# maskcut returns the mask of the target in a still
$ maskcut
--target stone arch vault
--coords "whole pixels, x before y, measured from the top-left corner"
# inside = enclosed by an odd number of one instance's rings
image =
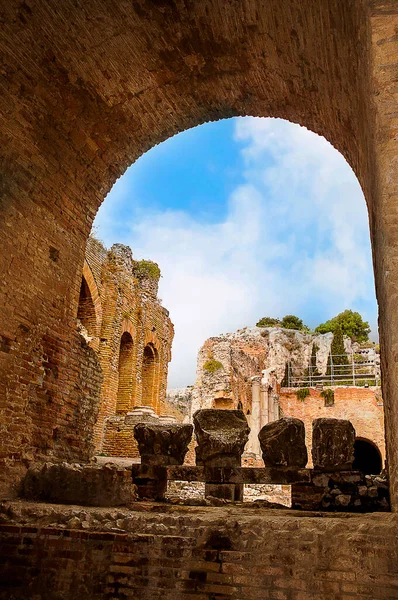
[[[238,115],[274,116],[289,119],[325,136],[347,158],[357,175],[367,198],[380,317],[388,455],[393,505],[398,506],[398,381],[398,230],[395,205],[398,201],[396,139],[398,134],[397,109],[397,44],[398,8],[395,0],[290,0],[249,0],[227,2],[182,0],[142,0],[120,2],[100,0],[28,1],[10,0],[0,5],[2,57],[0,107],[1,174],[0,237],[0,358],[0,397],[4,414],[0,427],[3,490],[28,459],[56,452],[45,427],[33,437],[31,415],[38,407],[44,424],[49,414],[58,431],[57,453],[62,453],[62,440],[72,448],[76,460],[80,458],[79,441],[82,433],[76,420],[76,378],[70,359],[76,340],[74,332],[86,239],[98,206],[117,178],[143,152],[179,131],[206,121]],[[49,403],[43,366],[50,347],[56,375]]]

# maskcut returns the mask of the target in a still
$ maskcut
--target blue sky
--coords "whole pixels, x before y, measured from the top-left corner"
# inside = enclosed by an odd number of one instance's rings
[[[118,180],[101,207],[95,222],[97,234],[109,248],[115,242],[129,244],[136,258],[149,258],[158,262],[162,272],[159,294],[175,325],[175,338],[169,374],[169,387],[179,387],[194,383],[197,351],[207,337],[233,331],[246,325],[253,325],[264,315],[280,317],[288,313],[298,314],[311,328],[347,308],[359,311],[370,323],[376,338],[377,307],[375,298],[366,205],[356,177],[344,159],[326,140],[303,128],[279,119],[262,119],[247,117],[206,124],[179,134],[146,153]]]

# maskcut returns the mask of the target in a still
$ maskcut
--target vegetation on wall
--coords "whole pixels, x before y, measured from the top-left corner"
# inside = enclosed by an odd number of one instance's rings
[[[352,341],[361,342],[367,342],[370,331],[369,323],[363,320],[360,314],[351,310],[345,310],[337,315],[337,316],[316,327],[315,331],[323,334],[329,332],[335,333],[337,328],[341,328],[343,335],[350,337]]]
[[[296,395],[297,399],[303,402],[309,395],[310,397],[310,392],[309,388],[302,388],[297,390]]]
[[[223,368],[223,367],[222,363],[214,359],[210,359],[205,362],[203,368],[210,373],[213,373]]]
[[[134,261],[134,272],[135,276],[139,279],[159,279],[161,275],[160,269],[157,263],[149,260],[143,259],[139,261]]]
[[[334,404],[334,390],[330,389],[326,389],[321,392],[321,396],[324,398],[325,402],[325,406],[333,406]]]

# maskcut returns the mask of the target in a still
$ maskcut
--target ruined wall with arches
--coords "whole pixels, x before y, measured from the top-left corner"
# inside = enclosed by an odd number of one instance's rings
[[[2,5],[2,93],[0,97],[1,178],[0,233],[1,244],[0,271],[4,277],[0,289],[0,395],[4,416],[0,428],[2,481],[5,494],[30,461],[52,453],[52,431],[57,428],[59,444],[54,454],[62,461],[68,440],[73,440],[71,456],[78,461],[84,456],[78,443],[82,433],[78,425],[78,371],[70,368],[76,347],[75,327],[86,241],[98,207],[118,177],[145,151],[181,130],[212,120],[239,115],[274,116],[298,123],[327,138],[347,159],[361,183],[368,205],[377,297],[379,305],[387,448],[393,506],[398,507],[398,358],[398,305],[395,298],[398,279],[396,207],[398,200],[396,107],[398,100],[396,69],[398,9],[393,0],[368,0],[308,2],[293,0],[288,6],[279,0],[220,3],[209,0],[200,3],[142,0],[132,3],[66,0],[55,8],[48,2],[22,3],[12,0]],[[46,360],[42,344],[50,346],[57,369],[56,384],[43,374]]]
[[[138,268],[129,247],[116,244],[108,252],[100,242],[91,236],[87,243],[78,311],[78,326],[88,343],[97,353],[102,370],[103,383],[94,433],[95,451],[102,452],[105,448],[114,455],[125,454],[123,425],[124,417],[135,407],[143,405],[151,407],[158,413],[166,394],[168,364],[171,358],[171,346],[174,334],[174,328],[167,311],[161,304],[157,296],[159,277]],[[112,426],[117,420],[117,427]]]

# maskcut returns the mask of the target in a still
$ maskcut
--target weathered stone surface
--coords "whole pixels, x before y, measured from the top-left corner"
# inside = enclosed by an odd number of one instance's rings
[[[366,477],[359,471],[340,471],[326,472],[309,471],[311,475],[311,482],[305,482],[293,483],[291,488],[292,492],[292,507],[301,510],[319,510],[353,512],[384,512],[390,510],[389,491],[389,483],[386,475]]]
[[[246,418],[243,412],[239,410],[231,410],[204,409],[196,412],[193,417],[196,438],[198,445],[196,448],[196,465],[221,466],[240,466],[241,462],[241,456],[248,439],[248,435],[250,431]]]
[[[251,404],[251,389],[250,378],[257,375],[264,369],[273,368],[279,382],[283,379],[286,361],[290,362],[295,372],[304,372],[308,365],[313,344],[317,345],[317,365],[320,372],[326,372],[327,359],[333,337],[332,333],[322,334],[307,334],[303,332],[275,327],[270,328],[246,327],[235,332],[207,339],[199,351],[197,367],[197,380],[193,388],[192,401],[192,411],[202,408],[212,408],[215,404],[229,398],[233,407],[238,405],[238,401],[242,402],[245,413]],[[223,366],[219,369],[210,373],[206,368],[209,352]]]
[[[355,429],[349,420],[337,419],[320,418],[313,421],[312,442],[312,457],[314,469],[331,470],[346,470],[351,469],[354,459]]]
[[[134,491],[131,480],[131,473],[130,469],[119,468],[110,463],[100,467],[92,465],[83,465],[62,463],[58,464],[46,463],[32,466],[28,471],[22,482],[22,496],[28,499],[64,504],[72,504],[92,506],[120,506],[130,504],[134,498]]]
[[[248,440],[250,430],[244,413],[240,410],[203,409],[196,412],[193,417],[196,438],[198,443],[196,450],[196,465],[234,467],[241,465],[241,458],[245,446]],[[243,484],[213,483],[207,481],[205,485],[205,497],[211,496],[232,501],[243,501]]]
[[[186,454],[188,450],[188,445],[191,440],[193,431],[192,425],[186,424],[163,424],[139,423],[134,428],[134,436],[137,441],[142,464],[145,465],[157,465],[161,466],[172,465],[182,465]]]
[[[258,436],[260,441],[263,459],[265,466],[270,466],[293,467],[302,468],[306,466],[308,459],[308,455],[305,440],[305,431],[304,424],[301,420],[289,417],[285,417],[276,421],[269,423],[262,428]]]

